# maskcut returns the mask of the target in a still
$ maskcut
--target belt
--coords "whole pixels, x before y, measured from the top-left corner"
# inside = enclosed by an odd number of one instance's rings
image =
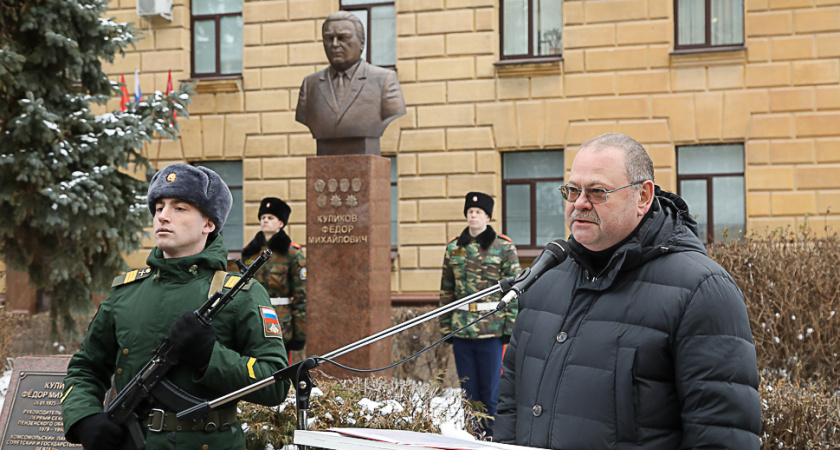
[[[227,431],[237,421],[236,408],[232,407],[218,410],[209,411],[202,419],[177,419],[177,412],[167,412],[156,408],[151,410],[147,418],[143,421],[143,425],[153,432],[188,431],[202,431],[209,433],[216,431]]]
[[[291,298],[287,297],[272,297],[270,298],[271,304],[272,306],[276,306],[289,305],[291,302]]]
[[[496,309],[498,302],[479,302],[477,303],[472,303],[465,305],[460,306],[455,309],[466,311],[476,312],[477,311],[487,311]]]

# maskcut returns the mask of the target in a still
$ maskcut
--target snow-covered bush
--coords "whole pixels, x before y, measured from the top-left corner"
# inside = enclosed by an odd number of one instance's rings
[[[482,416],[481,407],[465,400],[460,389],[445,389],[442,384],[442,375],[430,382],[421,382],[388,378],[356,378],[345,380],[337,380],[317,371],[313,371],[313,378],[316,386],[310,397],[309,430],[325,430],[331,427],[353,427],[404,430],[439,433],[453,430],[474,429],[478,419]],[[261,450],[273,447],[277,449],[292,442],[297,420],[295,405],[295,392],[292,388],[285,403],[274,408],[241,402],[239,417],[245,431],[248,450]]]
[[[755,341],[759,368],[778,371],[803,380],[824,380],[831,384],[830,389],[837,390],[840,386],[840,280],[837,264],[840,259],[840,236],[825,229],[818,233],[807,225],[796,229],[776,229],[763,234],[753,233],[745,239],[707,246],[710,256],[731,274],[744,294]]]

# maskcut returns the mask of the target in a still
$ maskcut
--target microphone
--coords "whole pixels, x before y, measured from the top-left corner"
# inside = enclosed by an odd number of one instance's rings
[[[543,251],[533,262],[530,267],[521,273],[513,280],[512,285],[508,291],[504,296],[497,307],[497,311],[506,308],[514,299],[518,299],[520,295],[526,291],[534,282],[546,272],[562,263],[568,257],[569,251],[569,246],[567,242],[561,239],[557,239],[548,243]],[[504,287],[510,283],[500,283]]]

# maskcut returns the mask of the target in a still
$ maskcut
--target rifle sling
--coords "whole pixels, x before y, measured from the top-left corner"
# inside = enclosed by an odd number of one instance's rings
[[[159,408],[170,411],[182,411],[203,403],[207,400],[197,397],[182,389],[166,378],[162,378],[151,390],[151,394],[154,399],[154,405]]]
[[[227,275],[227,272],[219,270],[221,271],[216,271],[212,280],[208,294],[208,298],[212,297],[212,295],[223,287],[225,279]]]

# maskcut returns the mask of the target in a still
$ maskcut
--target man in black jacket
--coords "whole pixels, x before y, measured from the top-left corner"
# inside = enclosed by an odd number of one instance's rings
[[[696,223],[683,199],[654,185],[653,164],[643,147],[630,137],[609,132],[583,144],[573,163],[567,185],[561,187],[570,235],[570,259],[543,275],[519,300],[519,313],[504,361],[495,428],[495,441],[555,449],[714,449],[758,450],[761,424],[755,349],[742,293],[725,270],[709,258],[699,237]]]

